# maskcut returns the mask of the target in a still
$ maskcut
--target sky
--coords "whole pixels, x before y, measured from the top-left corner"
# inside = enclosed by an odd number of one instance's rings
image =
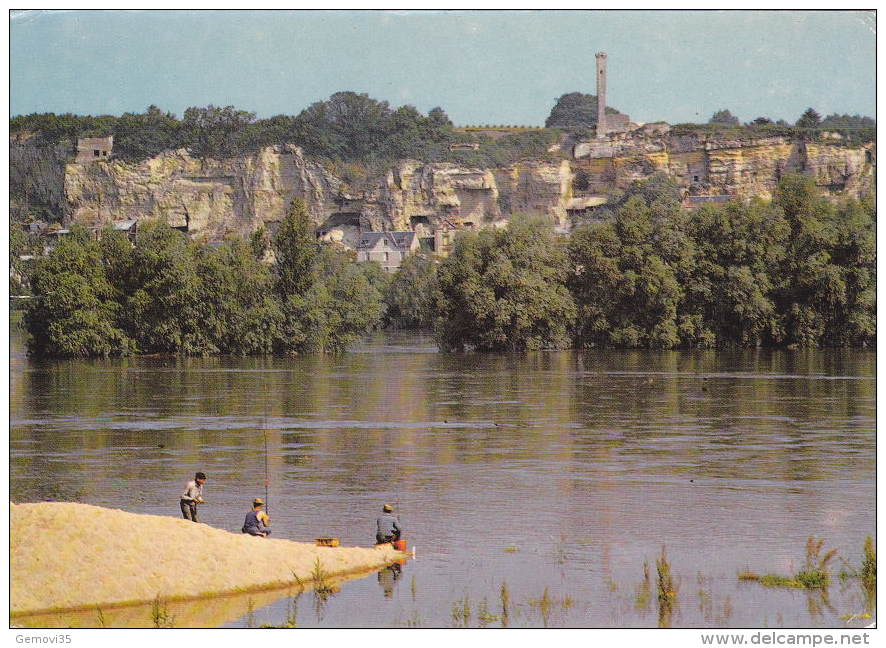
[[[296,113],[342,89],[360,92],[395,106],[411,104],[423,112],[440,105],[457,125],[482,124],[542,125],[559,95],[574,91],[595,94],[595,52],[608,52],[608,104],[630,115],[633,121],[704,122],[718,109],[728,109],[745,122],[759,116],[795,121],[808,106],[825,115],[834,112],[875,116],[876,21],[873,12],[799,11],[237,11],[53,11],[32,10],[10,14],[10,114],[41,112],[120,115],[124,112],[142,112],[151,103],[180,116],[188,106],[233,105],[264,117]]]

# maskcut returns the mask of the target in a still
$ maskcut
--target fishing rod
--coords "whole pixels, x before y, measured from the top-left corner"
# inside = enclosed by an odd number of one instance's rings
[[[264,456],[265,478],[265,511],[269,517],[269,509],[270,511],[268,492],[269,494],[269,477],[268,454],[267,425],[267,387],[265,387],[265,392],[262,427],[264,443]]]

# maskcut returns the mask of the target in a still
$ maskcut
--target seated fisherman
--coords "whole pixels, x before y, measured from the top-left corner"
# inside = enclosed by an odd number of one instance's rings
[[[266,525],[264,520],[268,520],[267,514],[263,511],[264,503],[260,498],[255,498],[253,502],[253,507],[251,511],[247,513],[242,529],[242,533],[247,533],[254,536],[266,537],[272,532]]]
[[[377,518],[377,523],[376,544],[382,544],[391,542],[400,539],[402,530],[398,518],[393,515],[393,507],[386,503],[383,507],[383,515]]]

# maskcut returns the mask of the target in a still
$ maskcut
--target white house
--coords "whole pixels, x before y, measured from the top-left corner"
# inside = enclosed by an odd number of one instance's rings
[[[420,244],[414,231],[388,231],[386,232],[364,232],[359,236],[357,248],[357,262],[377,261],[387,272],[394,272],[400,267],[402,260],[419,249]]]

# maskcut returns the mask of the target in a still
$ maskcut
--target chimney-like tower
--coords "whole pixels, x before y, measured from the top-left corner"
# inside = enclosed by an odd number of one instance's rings
[[[605,110],[606,104],[606,67],[607,55],[604,51],[596,53],[596,68],[597,72],[596,81],[598,110],[596,131],[598,136],[604,136],[608,131],[606,121],[606,114]]]

